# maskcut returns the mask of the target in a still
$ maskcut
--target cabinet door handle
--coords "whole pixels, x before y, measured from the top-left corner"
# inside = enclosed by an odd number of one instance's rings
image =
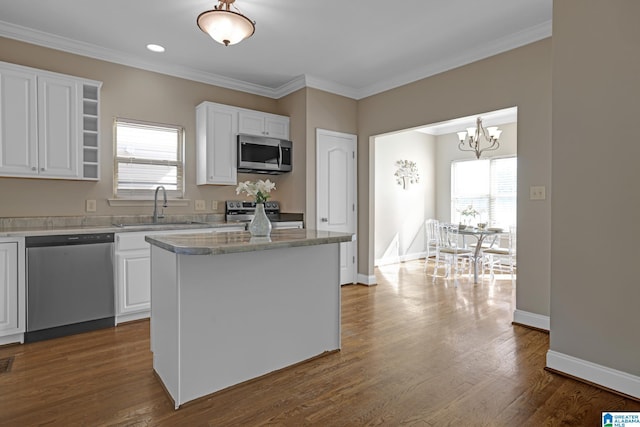
[[[41,171],[45,171],[45,168],[43,167],[42,166]]]
[[[31,168],[33,171],[37,171],[37,167],[33,167]]]
[[[321,217],[321,222],[328,222],[328,218],[323,217],[322,219]]]

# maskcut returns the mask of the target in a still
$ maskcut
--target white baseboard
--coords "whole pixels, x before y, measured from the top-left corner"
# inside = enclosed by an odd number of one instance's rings
[[[121,315],[116,316],[116,325],[123,323],[142,319],[151,317],[150,316],[150,311],[144,311],[140,312]]]
[[[362,284],[370,286],[375,285],[377,284],[375,275],[370,275],[358,274],[357,277],[357,283]]]
[[[515,323],[524,325],[543,330],[548,331],[550,330],[550,317],[524,311],[520,310],[514,310],[513,321]]]
[[[427,257],[426,256],[426,252],[422,251],[424,252],[420,252],[412,253],[398,256],[376,259],[374,262],[374,266],[380,266],[399,263],[400,262],[405,262],[423,258]]]
[[[18,343],[23,344],[24,342],[24,333],[19,333],[17,334],[8,335],[4,336],[0,336],[0,345],[5,345],[14,343]]]
[[[547,367],[554,370],[582,379],[625,394],[636,398],[640,398],[640,377],[590,362],[571,356],[551,350],[547,351]]]

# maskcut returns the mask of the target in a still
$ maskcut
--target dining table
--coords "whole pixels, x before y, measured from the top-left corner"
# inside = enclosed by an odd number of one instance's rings
[[[496,243],[500,235],[504,233],[504,229],[489,227],[490,228],[470,227],[468,226],[464,228],[459,228],[458,232],[463,238],[463,246],[466,247],[465,237],[470,236],[476,238],[476,243],[475,248],[471,255],[473,263],[474,280],[474,284],[478,284],[478,265],[483,255],[482,253],[483,245],[487,240],[491,240],[486,247],[493,247]]]

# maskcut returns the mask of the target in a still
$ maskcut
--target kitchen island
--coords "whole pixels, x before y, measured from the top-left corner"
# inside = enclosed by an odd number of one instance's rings
[[[339,259],[340,243],[351,240],[350,234],[297,229],[293,230],[274,230],[269,238],[252,238],[248,232],[214,233],[145,237],[151,245],[151,346],[154,369],[177,408],[184,403],[248,380],[340,348],[340,308]]]

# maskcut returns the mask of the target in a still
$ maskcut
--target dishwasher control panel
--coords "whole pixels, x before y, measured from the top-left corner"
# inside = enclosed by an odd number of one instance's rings
[[[27,248],[32,247],[62,246],[69,245],[81,245],[101,243],[114,243],[114,233],[109,233],[72,234],[64,235],[51,235],[31,236],[25,237],[25,245]]]

